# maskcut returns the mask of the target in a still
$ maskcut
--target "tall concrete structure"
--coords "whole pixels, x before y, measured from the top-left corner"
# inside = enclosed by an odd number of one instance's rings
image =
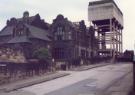
[[[123,51],[123,45],[122,38],[123,22],[123,14],[116,4],[113,0],[100,0],[102,1],[97,1],[89,2],[88,11],[88,20],[93,23],[95,28],[97,32],[97,36],[99,43],[99,48],[98,53],[103,56],[109,56],[113,58],[115,58],[115,57],[120,55]]]

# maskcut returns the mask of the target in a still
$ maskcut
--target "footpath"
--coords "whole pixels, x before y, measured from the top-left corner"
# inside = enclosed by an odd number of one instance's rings
[[[52,80],[58,78],[66,76],[70,74],[70,73],[65,72],[61,72],[57,71],[58,72],[48,74],[46,75],[36,76],[26,79],[14,82],[8,83],[10,84],[1,85],[0,88],[0,94],[2,92],[6,93],[19,89],[30,86],[44,82]],[[74,68],[73,68],[69,71],[82,71],[98,67],[109,65],[109,63],[100,63],[98,64],[94,64],[86,66],[82,66]]]
[[[15,82],[14,82],[0,86],[0,92],[8,92],[22,88],[37,84],[48,81],[58,78],[63,77],[69,75],[69,73],[61,72],[54,72],[56,73],[52,73],[47,75],[36,76],[26,79]]]
[[[81,71],[88,70],[94,68],[105,66],[109,65],[113,65],[110,63],[94,63],[96,64],[86,65],[82,66],[74,67],[69,70],[74,71]]]

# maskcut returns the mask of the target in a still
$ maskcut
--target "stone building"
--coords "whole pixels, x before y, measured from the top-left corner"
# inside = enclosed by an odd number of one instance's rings
[[[25,11],[22,18],[11,18],[11,19],[7,21],[7,25],[4,27],[0,33],[0,60],[23,62],[27,62],[27,59],[32,59],[33,57],[33,52],[38,49],[43,47],[51,49],[49,49],[52,55],[52,60],[56,62],[57,66],[61,68],[65,68],[73,66],[78,66],[83,64],[87,64],[91,63],[91,59],[96,56],[97,56],[98,42],[95,36],[95,31],[94,27],[86,27],[85,23],[83,20],[79,22],[72,22],[70,21],[62,15],[59,15],[54,19],[52,24],[49,24],[40,18],[40,15],[38,14],[34,16],[29,16],[29,12]]]
[[[48,23],[44,22],[44,20],[40,18],[40,15],[38,14],[34,16],[29,16],[29,14],[26,10],[24,13],[22,18],[12,18],[9,20],[7,20],[7,25],[1,30],[0,35],[0,60],[6,60],[13,61],[26,62],[26,59],[28,59],[32,58],[32,53],[35,52],[33,51],[42,47],[50,47],[51,37],[48,30],[49,30],[50,25]]]
[[[56,61],[58,67],[63,67],[65,70],[67,66],[68,67],[76,65],[86,64],[90,63],[91,56],[95,55],[94,54],[94,50],[95,52],[97,48],[98,50],[98,46],[96,44],[95,31],[93,28],[94,27],[87,28],[84,21],[82,21],[75,23],[70,21],[62,15],[59,15],[55,18],[57,19],[54,19],[50,29],[51,32],[53,37],[52,46],[52,56],[55,60],[55,63]]]

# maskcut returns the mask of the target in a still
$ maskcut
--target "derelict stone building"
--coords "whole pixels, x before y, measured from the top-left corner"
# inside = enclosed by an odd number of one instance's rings
[[[54,58],[56,63],[60,66],[66,66],[71,67],[69,66],[75,65],[86,64],[90,62],[90,59],[93,54],[93,51],[97,49],[98,49],[98,44],[96,45],[97,42],[95,36],[95,29],[94,31],[93,27],[87,28],[84,21],[79,21],[81,22],[75,23],[70,21],[62,15],[58,15],[53,21],[52,25],[51,26],[51,32],[53,37],[52,46],[52,57]],[[95,44],[92,44],[93,43]]]
[[[4,27],[0,33],[0,59],[3,60],[16,61],[14,60],[21,62],[19,61],[25,62],[26,60],[27,59],[32,58],[32,53],[35,52],[33,51],[42,47],[47,47],[49,46],[51,41],[51,37],[48,30],[50,25],[40,18],[39,14],[38,14],[34,16],[29,16],[29,14],[26,10],[24,13],[22,18],[11,18],[11,19],[7,21],[7,25]]]
[[[89,21],[93,23],[94,25],[95,26],[86,27],[85,23],[83,20],[79,22],[72,22],[70,21],[62,15],[58,15],[55,20],[54,18],[52,25],[47,23],[42,19],[41,19],[39,14],[38,14],[34,16],[29,16],[29,12],[25,11],[22,18],[11,18],[11,19],[7,21],[7,25],[1,30],[0,35],[0,59],[6,58],[11,60],[16,58],[15,57],[17,56],[16,60],[17,58],[20,62],[20,59],[24,61],[27,59],[31,59],[34,51],[42,47],[49,48],[51,47],[50,51],[52,55],[52,57],[58,66],[59,67],[63,66],[68,67],[75,65],[87,64],[90,63],[91,59],[92,59],[99,56],[111,57],[115,57],[116,55],[120,55],[122,52],[122,39],[123,19],[123,15],[122,13],[116,4],[113,0],[104,0],[100,1],[89,2],[88,17]],[[18,57],[19,54],[19,59]]]

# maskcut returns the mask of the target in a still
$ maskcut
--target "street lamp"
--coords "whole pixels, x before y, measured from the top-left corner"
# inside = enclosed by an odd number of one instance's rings
[[[53,57],[52,62],[54,62],[55,61]]]
[[[50,45],[47,45],[47,48],[50,49]]]

